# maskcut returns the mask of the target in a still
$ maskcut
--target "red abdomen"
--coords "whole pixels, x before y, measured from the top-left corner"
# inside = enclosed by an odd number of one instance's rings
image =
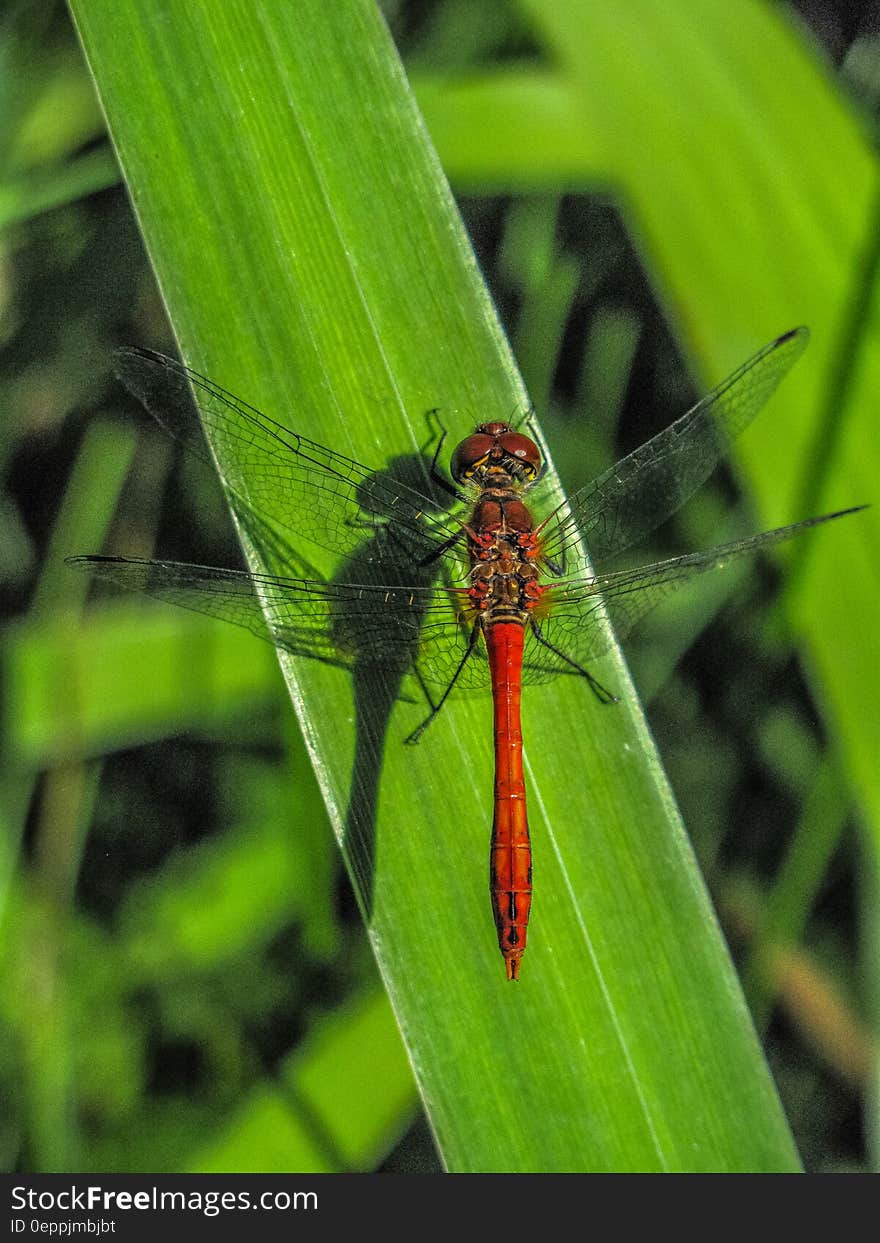
[[[520,962],[525,948],[531,900],[531,852],[522,761],[522,738],[520,714],[521,680],[524,628],[520,622],[498,622],[486,626],[485,635],[492,680],[495,726],[495,768],[494,813],[490,859],[490,890],[500,949],[505,961],[508,979],[518,979]]]

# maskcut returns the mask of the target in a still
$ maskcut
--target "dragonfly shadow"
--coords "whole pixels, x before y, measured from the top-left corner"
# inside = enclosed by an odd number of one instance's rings
[[[384,521],[375,497],[386,493],[398,483],[429,497],[439,509],[454,505],[454,498],[430,480],[426,459],[416,454],[398,457],[362,481],[358,499],[365,517],[352,523],[363,527],[363,539],[326,582],[330,596],[335,588],[342,589],[318,626],[299,621],[290,625],[271,624],[275,645],[295,656],[343,668],[351,675],[355,732],[355,744],[343,830],[343,844],[359,903],[367,919],[372,914],[377,846],[377,824],[381,777],[391,715],[398,700],[424,699],[426,714],[432,704],[418,677],[417,662],[423,616],[415,602],[407,612],[407,641],[401,641],[399,618],[394,635],[385,643],[375,617],[367,628],[363,609],[351,587],[369,588],[369,609],[381,610],[383,587],[391,592],[413,592],[417,602],[420,589],[430,589],[439,579],[438,561],[425,561],[437,544],[397,528],[391,518]],[[246,536],[271,573],[300,574],[314,581],[321,576],[282,536],[239,498],[234,499],[235,513]],[[415,674],[410,692],[403,689],[408,676]]]

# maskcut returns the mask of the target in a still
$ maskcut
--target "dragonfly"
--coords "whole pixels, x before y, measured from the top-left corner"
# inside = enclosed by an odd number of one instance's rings
[[[452,451],[448,476],[439,466],[446,433],[440,434],[433,457],[415,483],[365,466],[288,428],[179,362],[148,350],[126,349],[118,354],[117,375],[126,388],[189,450],[216,464],[208,442],[224,446],[221,475],[234,512],[336,554],[358,555],[363,581],[311,576],[280,576],[168,561],[88,555],[68,559],[95,577],[243,626],[283,651],[355,670],[414,672],[427,695],[428,714],[406,741],[416,743],[454,691],[491,690],[494,712],[494,810],[490,844],[489,889],[498,942],[509,980],[519,979],[532,902],[532,852],[527,814],[520,707],[522,685],[561,676],[578,678],[602,704],[617,701],[589,666],[668,593],[692,578],[773,546],[862,507],[837,511],[703,550],[631,568],[605,569],[605,565],[671,516],[706,479],[807,347],[808,331],[798,327],[773,340],[681,417],[539,519],[533,516],[530,492],[539,497],[546,466],[535,436],[500,419],[483,422]]]

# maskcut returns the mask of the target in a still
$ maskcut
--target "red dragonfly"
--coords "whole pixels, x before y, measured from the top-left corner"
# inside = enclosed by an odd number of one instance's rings
[[[354,669],[413,670],[421,680],[442,688],[427,717],[407,741],[416,742],[455,688],[492,688],[495,731],[494,817],[490,853],[490,898],[508,979],[517,979],[526,943],[532,892],[531,850],[526,809],[520,718],[521,684],[561,674],[578,677],[606,704],[615,700],[587,667],[613,641],[606,615],[620,637],[660,599],[684,580],[785,540],[854,509],[812,518],[741,540],[632,569],[596,573],[593,568],[627,548],[671,515],[700,486],[804,350],[809,334],[801,327],[772,341],[691,410],[536,523],[524,496],[540,482],[544,469],[536,440],[500,420],[482,423],[453,450],[449,480],[437,469],[445,432],[419,487],[365,467],[284,427],[206,378],[157,353],[122,350],[117,371],[122,382],[173,435],[201,456],[211,460],[191,393],[213,442],[223,448],[222,475],[230,501],[247,530],[284,528],[336,553],[357,554],[369,581],[259,575],[231,569],[114,557],[75,557],[71,562],[104,579],[242,625],[282,649]]]

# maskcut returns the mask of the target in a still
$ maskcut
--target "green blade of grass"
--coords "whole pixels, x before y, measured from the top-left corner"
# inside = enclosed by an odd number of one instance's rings
[[[486,871],[491,802],[491,707],[479,699],[451,702],[420,747],[405,750],[401,742],[425,712],[419,703],[398,703],[382,681],[354,683],[341,670],[283,660],[327,806],[358,888],[375,950],[444,1159],[455,1170],[794,1169],[798,1160],[673,802],[618,656],[598,672],[625,696],[620,707],[600,709],[579,686],[567,683],[531,695],[524,717],[537,877],[533,927],[520,985],[506,984],[488,906]],[[447,189],[377,12],[367,0],[209,6],[106,4],[77,0],[72,6],[173,323],[188,361],[272,415],[377,467],[425,442],[424,410],[440,405],[452,432],[525,406],[524,394]]]

